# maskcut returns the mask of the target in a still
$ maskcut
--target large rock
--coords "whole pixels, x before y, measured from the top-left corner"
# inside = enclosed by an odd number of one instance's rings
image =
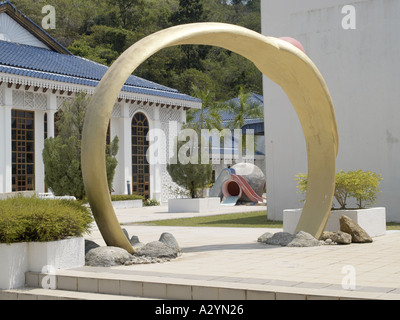
[[[122,228],[122,230],[129,241],[134,249],[137,250],[139,248],[144,246],[145,244],[140,242],[139,237],[133,234],[131,238],[129,238],[129,234],[127,230],[124,228]]]
[[[300,231],[293,235],[293,234],[286,232],[281,232],[275,233],[272,237],[268,237],[268,235],[262,235],[259,239],[264,241],[259,241],[271,245],[277,245],[291,247],[306,247],[319,246],[321,245],[320,241],[315,238],[310,234],[303,231]]]
[[[95,242],[91,240],[85,239],[85,255],[91,250],[98,247],[100,246]]]
[[[293,236],[291,233],[285,232],[276,232],[272,237],[268,238],[263,242],[270,245],[274,245],[287,246],[288,243],[293,240]]]
[[[266,241],[272,237],[273,237],[273,234],[269,232],[267,232],[263,234],[257,239],[257,241],[262,243],[266,243]]]
[[[325,241],[329,239],[336,243],[341,244],[350,244],[352,240],[352,236],[349,234],[345,232],[341,231],[336,231],[334,232],[324,231],[320,239],[321,240]]]
[[[301,230],[294,235],[292,240],[287,244],[287,247],[309,247],[320,246],[321,244],[322,243],[310,234]]]
[[[181,249],[177,241],[174,236],[170,233],[164,232],[166,233],[161,234],[159,241],[163,243],[167,246],[174,250],[178,253],[181,253]]]
[[[365,230],[358,225],[355,221],[344,215],[342,215],[339,220],[340,224],[340,230],[351,235],[353,244],[354,243],[369,243],[373,242],[372,238],[369,235]]]
[[[178,255],[178,251],[171,248],[164,243],[159,241],[153,241],[140,248],[136,251],[135,255],[140,256],[146,256],[156,258],[176,258]]]
[[[86,254],[85,259],[85,264],[89,266],[96,266],[109,267],[113,266],[122,265],[127,261],[129,261],[132,257],[132,255],[124,249],[116,247],[110,247],[99,247],[92,249]]]

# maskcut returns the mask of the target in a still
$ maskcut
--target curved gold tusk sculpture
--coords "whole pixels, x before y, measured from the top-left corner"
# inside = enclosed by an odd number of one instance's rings
[[[338,135],[334,108],[328,89],[322,76],[308,56],[284,40],[265,36],[242,27],[219,23],[196,23],[173,27],[153,34],[135,43],[120,56],[110,68],[98,85],[93,95],[86,114],[82,144],[82,170],[87,195],[98,227],[107,245],[121,247],[132,253],[134,250],[122,231],[113,209],[107,184],[105,160],[104,154],[107,128],[115,102],[126,80],[139,65],[161,49],[177,45],[194,44],[219,46],[239,54],[252,61],[262,73],[281,86],[288,96],[294,107],[301,123],[306,142],[308,161],[308,186],[305,205],[297,229],[309,232],[318,239],[325,227],[332,204],[335,185],[336,159],[338,148]]]

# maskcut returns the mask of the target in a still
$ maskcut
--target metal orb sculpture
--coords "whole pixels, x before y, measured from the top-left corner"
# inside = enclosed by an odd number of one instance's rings
[[[306,142],[308,163],[308,186],[304,208],[296,230],[304,230],[319,239],[327,222],[333,199],[335,184],[336,160],[338,149],[338,134],[334,107],[326,84],[318,69],[305,53],[286,41],[278,38],[268,37],[242,27],[220,23],[196,23],[178,26],[163,30],[146,37],[131,46],[114,62],[97,86],[89,104],[85,120],[82,143],[82,169],[86,193],[97,225],[107,245],[121,247],[133,254],[134,250],[123,232],[113,209],[107,183],[105,157],[106,134],[113,107],[126,80],[141,63],[160,50],[172,46],[191,44],[218,46],[234,52],[252,61],[263,74],[282,87],[289,98],[299,118]]]

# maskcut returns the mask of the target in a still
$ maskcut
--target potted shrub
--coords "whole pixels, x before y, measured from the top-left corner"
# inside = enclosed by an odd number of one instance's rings
[[[133,208],[140,208],[143,206],[144,198],[143,196],[132,194],[134,195],[111,195],[112,204],[114,208],[114,209]]]
[[[202,198],[203,190],[210,186],[212,177],[212,163],[202,164],[201,161],[201,152],[197,152],[197,163],[193,163],[195,159],[193,157],[186,163],[182,163],[178,158],[175,164],[167,164],[167,170],[174,182],[189,194],[190,198],[168,199],[168,211],[173,213],[184,212],[206,212],[220,208],[220,198]],[[178,150],[185,150],[183,142],[178,142]],[[191,150],[189,146],[187,150]]]
[[[75,201],[55,200],[45,200],[34,197],[30,198],[17,197],[0,201],[0,289],[10,289],[24,286],[24,276],[26,271],[41,272],[44,267],[50,266],[54,269],[66,269],[84,265],[84,239],[81,235],[88,231],[93,220],[88,210]]]
[[[335,192],[334,198],[338,205],[338,208],[333,207],[328,220],[325,231],[336,231],[340,229],[339,220],[340,216],[344,214],[356,222],[372,237],[385,234],[386,230],[386,212],[384,207],[376,207],[368,208],[376,203],[377,197],[380,192],[379,185],[382,179],[381,175],[370,171],[365,171],[359,170],[346,172],[342,170],[336,174]],[[284,211],[284,230],[288,232],[293,232],[296,227],[302,211],[302,209],[289,209]],[[297,186],[299,193],[305,194],[307,189],[307,174],[300,174],[296,176]],[[349,199],[353,199],[352,204],[356,207],[349,207]]]

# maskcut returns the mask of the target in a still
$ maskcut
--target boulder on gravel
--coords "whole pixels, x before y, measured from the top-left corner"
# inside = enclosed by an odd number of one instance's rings
[[[334,242],[338,244],[350,244],[352,240],[352,239],[351,235],[342,231],[338,231],[332,232],[324,231],[320,239],[326,242],[329,238],[332,242]]]
[[[293,235],[293,234],[286,232],[278,232],[269,237],[269,235],[265,234],[260,237],[258,241],[267,244],[272,245],[276,245],[292,247],[306,247],[317,246],[321,245],[320,241],[315,238],[309,233],[302,231],[300,231]]]
[[[269,232],[267,232],[263,234],[256,240],[259,242],[264,243],[273,236],[273,234]]]
[[[124,249],[117,247],[107,246],[99,247],[92,249],[86,254],[85,259],[85,265],[90,266],[109,267],[113,266],[122,265],[126,263],[124,262],[131,260],[132,256],[129,252]]]
[[[149,243],[138,249],[135,253],[135,255],[140,256],[145,256],[157,258],[176,258],[178,255],[178,251],[169,247],[164,243],[159,241],[154,241]]]
[[[167,246],[179,253],[181,252],[181,249],[177,241],[174,236],[170,233],[164,232],[166,233],[161,234],[159,241],[163,243]]]

